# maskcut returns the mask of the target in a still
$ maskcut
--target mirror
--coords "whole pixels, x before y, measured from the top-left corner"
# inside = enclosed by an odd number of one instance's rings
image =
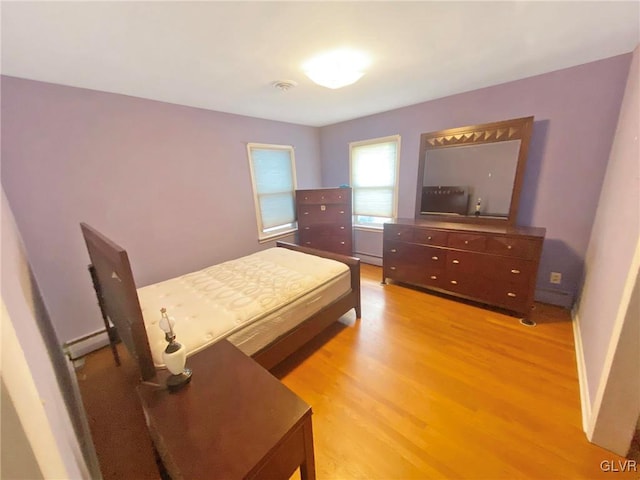
[[[533,116],[516,119],[444,130],[422,134],[420,150],[416,204],[416,217],[450,221],[513,225],[516,220],[521,187],[533,123]]]

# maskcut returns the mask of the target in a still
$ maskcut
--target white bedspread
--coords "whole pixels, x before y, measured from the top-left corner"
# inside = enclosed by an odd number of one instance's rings
[[[317,288],[325,285],[349,271],[348,267],[340,262],[279,247],[269,249],[231,261],[226,262],[198,271],[138,289],[138,295],[154,362],[159,367],[163,367],[162,352],[167,344],[164,338],[164,333],[158,326],[161,308],[165,307],[170,317],[174,318],[176,323],[174,328],[178,341],[186,346],[188,354],[193,354],[220,339],[228,336],[293,302]]]

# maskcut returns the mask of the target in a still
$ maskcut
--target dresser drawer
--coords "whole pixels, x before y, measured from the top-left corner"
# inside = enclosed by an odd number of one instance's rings
[[[476,275],[464,274],[447,270],[441,286],[448,291],[483,301],[485,297],[485,289],[481,278]]]
[[[432,287],[443,288],[444,277],[445,277],[444,273],[436,272],[429,272],[420,266],[415,264],[395,264],[385,265],[384,268],[384,277],[397,280],[403,282],[419,285]]]
[[[383,244],[383,260],[385,265],[392,265],[396,266],[401,265],[411,265],[416,263],[415,256],[417,252],[416,246],[412,244],[397,241],[385,240]]]
[[[484,290],[484,284],[482,274],[482,256],[472,252],[456,251],[449,250],[446,255],[446,277],[444,283],[444,288],[456,293],[472,297],[479,298],[483,296]]]
[[[410,242],[412,241],[414,228],[411,226],[407,226],[395,224],[384,224],[383,236],[385,240],[400,240]]]
[[[447,232],[443,231],[426,229],[415,229],[413,235],[413,242],[427,245],[446,246],[447,244],[448,236]]]
[[[490,253],[528,259],[532,259],[537,258],[539,254],[540,242],[531,239],[510,237],[506,236],[488,236],[486,243],[486,251]]]
[[[481,235],[468,233],[449,233],[447,245],[450,247],[465,250],[480,252],[484,252],[486,248],[486,241],[487,237],[485,235]]]
[[[427,273],[444,272],[446,265],[446,260],[447,250],[419,245],[415,245],[415,253],[413,261],[414,262],[422,267]]]
[[[528,285],[536,270],[535,262],[519,258],[509,257],[501,257],[490,255],[483,255],[481,272],[483,276],[492,281],[505,282],[522,286]]]
[[[497,282],[488,280],[485,284],[485,289],[484,296],[487,302],[497,306],[525,313],[529,302],[528,294],[529,292],[526,286],[503,282]]]
[[[349,222],[350,210],[343,205],[333,204],[323,204],[321,205],[302,205],[298,212],[298,222],[302,221],[306,225],[313,223],[336,223],[345,224]]]
[[[483,255],[479,255],[471,252],[448,250],[446,253],[446,269],[448,273],[469,276],[481,276],[484,268]]]
[[[326,189],[324,190],[301,190],[296,192],[297,202],[299,204],[314,204],[351,203],[350,193],[350,189]]]

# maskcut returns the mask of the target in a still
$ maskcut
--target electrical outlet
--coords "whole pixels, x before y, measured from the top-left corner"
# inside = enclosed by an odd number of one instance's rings
[[[550,277],[550,283],[555,284],[559,284],[561,283],[562,275],[560,272],[551,272]]]

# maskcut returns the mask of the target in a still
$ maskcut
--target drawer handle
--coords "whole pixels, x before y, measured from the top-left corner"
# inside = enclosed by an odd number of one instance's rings
[[[512,249],[512,245],[507,245],[507,249]]]
[[[460,263],[459,260],[453,260],[452,263],[455,264],[459,264]]]
[[[451,280],[450,283],[454,285],[457,285],[458,283],[457,281],[453,280]]]
[[[343,214],[346,212],[343,210],[339,212],[341,213],[339,214]]]
[[[432,236],[427,236],[427,240],[432,240]]]
[[[515,293],[509,292],[508,291],[507,296],[514,298],[517,296]]]
[[[302,213],[304,213],[304,215],[308,215],[310,213],[306,211]]]
[[[465,240],[464,243],[466,245],[470,242],[467,240]]]
[[[514,269],[513,270],[512,268],[511,273],[515,274],[519,274],[521,273],[520,270]]]
[[[433,259],[431,260],[436,260],[437,262],[438,258],[439,257],[435,256],[430,257]]]
[[[396,267],[395,266],[391,266],[390,269],[391,270],[396,270]]]
[[[437,276],[433,275],[432,276],[431,274],[430,279],[435,280],[437,279]]]
[[[400,236],[402,235],[402,232],[398,232],[397,235]]]
[[[391,249],[390,252],[392,253],[396,253],[397,251],[397,249],[393,248],[395,249]]]
[[[340,242],[341,245],[345,245],[345,242],[343,241]]]
[[[308,244],[306,245],[311,245],[311,241],[308,241],[304,243]]]
[[[343,226],[341,226],[340,229],[343,230],[346,228]]]

